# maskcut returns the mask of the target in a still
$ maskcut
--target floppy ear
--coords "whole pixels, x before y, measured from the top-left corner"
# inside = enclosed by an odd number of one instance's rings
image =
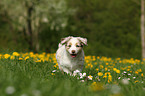
[[[87,38],[77,37],[83,44],[87,45],[87,39],[85,39]]]
[[[62,45],[68,42],[72,37],[73,36],[68,36],[70,37],[63,38],[61,39],[61,43]]]

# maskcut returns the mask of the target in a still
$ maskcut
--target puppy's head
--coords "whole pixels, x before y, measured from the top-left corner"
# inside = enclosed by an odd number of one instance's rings
[[[61,42],[63,44],[65,44],[66,49],[72,58],[75,58],[79,53],[82,49],[84,45],[87,45],[87,39],[86,38],[76,37],[68,36],[70,37],[63,38]]]

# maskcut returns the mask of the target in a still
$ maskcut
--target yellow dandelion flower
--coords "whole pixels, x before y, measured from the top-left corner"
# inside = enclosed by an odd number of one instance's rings
[[[58,67],[56,66],[58,65],[53,65],[54,68]]]
[[[98,76],[103,76],[103,73],[102,72],[98,72]]]
[[[109,65],[109,63],[106,63],[106,65]]]
[[[86,70],[88,67],[89,66],[85,66]]]
[[[116,58],[116,60],[120,60],[120,58]]]
[[[143,73],[141,73],[142,78],[143,77]]]
[[[119,61],[119,63],[122,63],[122,61]]]
[[[36,60],[38,61],[34,61],[37,62],[41,62],[41,60]]]
[[[127,69],[127,71],[130,71],[130,69]]]
[[[93,65],[91,63],[90,67],[93,68]]]
[[[10,56],[10,59],[15,59],[15,57],[14,56]]]
[[[96,57],[95,56],[91,56],[94,58],[91,60],[95,61],[96,59]]]
[[[116,73],[120,73],[120,70],[116,70]]]
[[[21,55],[17,52],[13,52],[13,54],[11,55],[15,56],[19,56]]]
[[[24,59],[20,57],[19,60],[23,60]]]
[[[97,68],[94,70],[99,71],[99,69]]]
[[[53,73],[51,73],[51,75],[56,75]]]
[[[142,69],[137,69],[138,72],[142,72]]]
[[[112,76],[110,74],[108,77],[108,83],[112,82]]]
[[[131,66],[128,66],[129,69],[131,69]]]
[[[105,67],[102,65],[100,65],[100,69],[103,69]]]
[[[110,72],[106,72],[105,75],[107,76],[111,74]]]
[[[105,71],[107,71],[109,69],[105,67]]]
[[[29,56],[26,56],[24,60],[30,59],[29,58]]]
[[[9,54],[5,54],[4,57],[6,59],[7,59],[11,56]]]
[[[135,74],[138,74],[140,72],[136,71],[135,70]]]
[[[99,55],[98,57],[97,55],[97,59],[100,59]]]
[[[135,83],[139,82],[139,80],[136,80]]]
[[[113,71],[116,71],[117,69],[118,68],[113,68]]]
[[[103,78],[107,78],[107,75],[104,75]]]
[[[95,65],[97,65],[97,62],[94,62]]]

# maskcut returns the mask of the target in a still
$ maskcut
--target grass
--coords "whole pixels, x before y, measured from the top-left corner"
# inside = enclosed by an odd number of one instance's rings
[[[20,53],[14,52],[11,54],[1,54],[0,57],[0,92],[1,96],[83,96],[137,96],[144,96],[145,92],[145,76],[144,78],[145,70],[145,62],[136,59],[130,58],[132,59],[125,59],[115,58],[115,59],[104,57],[90,56],[86,56],[85,61],[85,65],[82,73],[86,73],[87,74],[83,76],[85,77],[80,78],[79,73],[75,76],[71,76],[68,74],[62,75],[60,71],[59,73],[58,65],[55,58],[55,54],[48,54],[44,53],[40,54],[35,54],[31,52],[29,53]]]

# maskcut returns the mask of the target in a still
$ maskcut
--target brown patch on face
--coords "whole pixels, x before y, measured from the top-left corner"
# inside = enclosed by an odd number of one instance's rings
[[[78,52],[82,50],[81,42],[75,44],[78,51]]]
[[[70,49],[71,45],[72,47],[72,43],[71,42],[67,44],[66,47],[67,50]]]
[[[81,44],[82,43],[76,43],[76,45],[75,43],[76,47],[82,47]]]

